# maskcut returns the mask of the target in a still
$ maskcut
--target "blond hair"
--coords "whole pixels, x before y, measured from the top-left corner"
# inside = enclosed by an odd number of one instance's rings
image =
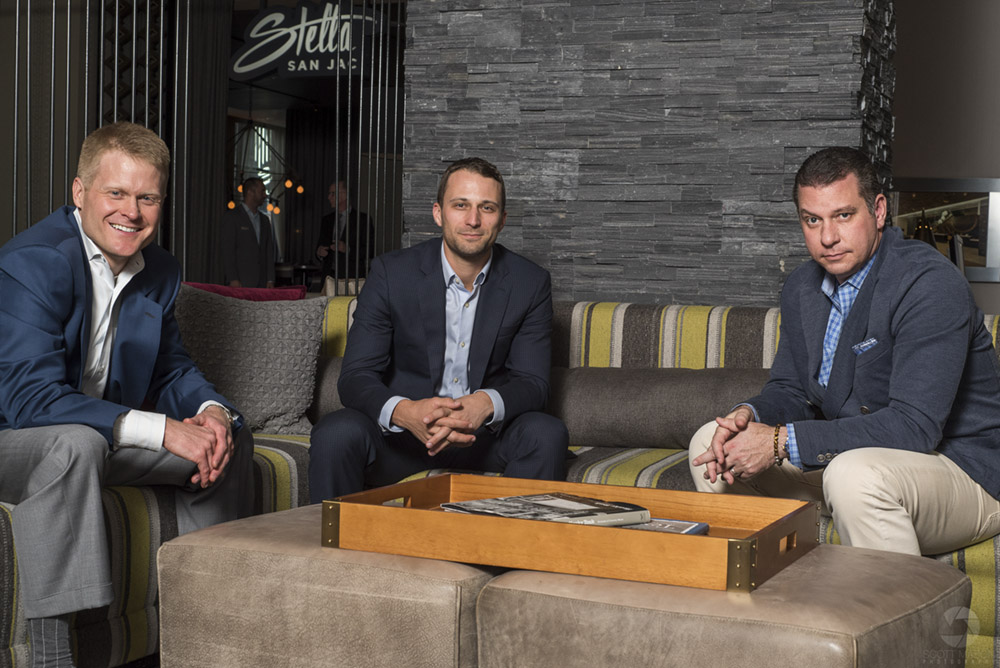
[[[117,150],[136,160],[140,160],[153,166],[161,176],[162,182],[166,182],[169,171],[170,155],[166,143],[152,131],[135,123],[121,121],[100,128],[88,135],[83,143],[78,163],[77,176],[87,188],[91,185],[99,168],[102,155],[108,151]]]

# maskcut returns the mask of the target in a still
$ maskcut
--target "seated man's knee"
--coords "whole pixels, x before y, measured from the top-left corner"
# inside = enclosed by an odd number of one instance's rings
[[[91,427],[80,425],[67,425],[63,432],[54,440],[53,446],[50,450],[51,455],[64,458],[67,463],[102,468],[110,450],[110,445],[103,435]]]
[[[367,416],[358,411],[345,408],[326,415],[313,427],[310,440],[310,464],[327,465],[334,465],[343,460],[348,460],[367,452],[370,440],[379,429]]]
[[[103,477],[105,463],[110,451],[109,443],[99,432],[90,427],[82,425],[65,425],[54,438],[39,443],[41,454],[34,476],[35,484],[46,484],[56,479],[81,476],[87,478],[96,475],[98,480]]]
[[[541,448],[549,451],[565,453],[569,444],[569,437],[567,428],[561,419],[542,412],[529,412],[517,417],[511,427],[517,434],[517,438],[523,441],[534,443],[536,448]]]
[[[704,468],[704,465],[696,467],[691,462],[697,457],[708,449],[717,427],[717,423],[713,420],[700,427],[690,439],[688,448],[689,456],[689,465],[692,470],[696,469],[700,470]]]
[[[842,509],[849,505],[858,504],[864,497],[873,498],[886,493],[893,494],[889,489],[892,485],[891,476],[887,476],[886,471],[880,464],[874,448],[861,448],[853,450],[849,450],[839,454],[830,461],[823,473],[823,491],[827,506],[831,509]]]

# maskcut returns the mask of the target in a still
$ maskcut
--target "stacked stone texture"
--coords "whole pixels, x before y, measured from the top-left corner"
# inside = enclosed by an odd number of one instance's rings
[[[786,274],[807,258],[790,199],[792,179],[800,162],[814,150],[831,145],[861,146],[875,156],[882,174],[889,177],[895,25],[889,0],[727,0],[723,2],[628,0],[415,0],[408,3],[405,58],[404,199],[405,246],[439,234],[430,214],[439,173],[452,160],[477,154],[496,163],[507,179],[509,216],[500,241],[551,270],[556,299],[755,305],[774,305]]]

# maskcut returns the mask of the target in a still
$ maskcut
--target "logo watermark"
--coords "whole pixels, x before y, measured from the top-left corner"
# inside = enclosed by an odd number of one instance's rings
[[[965,666],[965,651],[967,634],[976,635],[980,632],[980,622],[975,612],[966,607],[952,607],[943,613],[939,626],[939,635],[944,645],[954,649],[925,650],[922,657],[921,666]]]

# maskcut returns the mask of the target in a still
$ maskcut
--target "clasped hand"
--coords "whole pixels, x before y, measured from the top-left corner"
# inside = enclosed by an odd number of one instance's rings
[[[714,484],[720,476],[727,484],[733,484],[737,478],[745,480],[753,477],[774,464],[773,447],[773,427],[754,422],[751,410],[742,405],[725,417],[716,418],[717,427],[708,449],[692,461],[694,465],[706,465],[705,478]]]
[[[212,405],[195,416],[179,421],[167,417],[163,445],[170,452],[197,465],[197,471],[191,478],[191,482],[204,488],[214,483],[222,474],[232,454],[233,448],[233,440],[228,417],[218,406]]]
[[[404,399],[397,404],[392,416],[392,423],[410,432],[427,447],[429,455],[435,455],[449,446],[468,447],[476,441],[474,433],[492,415],[493,407],[491,398],[485,393],[478,392],[455,399],[444,397],[435,397],[414,401]]]

